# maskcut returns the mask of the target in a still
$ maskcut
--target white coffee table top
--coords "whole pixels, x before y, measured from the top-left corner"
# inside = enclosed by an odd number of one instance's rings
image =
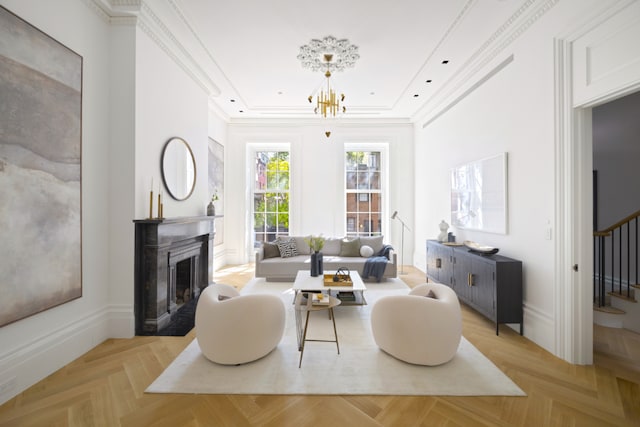
[[[316,277],[312,277],[309,270],[301,270],[297,273],[292,290],[297,291],[304,290],[317,291],[325,290],[348,291],[363,291],[367,289],[359,274],[357,271],[351,271],[350,275],[353,285],[351,286],[324,286],[324,274],[335,274],[335,271],[324,271],[323,274]]]

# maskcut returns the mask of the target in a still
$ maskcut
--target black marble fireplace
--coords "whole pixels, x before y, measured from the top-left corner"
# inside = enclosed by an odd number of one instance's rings
[[[135,226],[135,311],[136,335],[164,335],[178,319],[183,323],[185,316],[193,317],[194,309],[193,305],[200,293],[208,284],[212,276],[213,264],[213,241],[215,232],[214,217],[208,216],[162,219],[134,220]]]

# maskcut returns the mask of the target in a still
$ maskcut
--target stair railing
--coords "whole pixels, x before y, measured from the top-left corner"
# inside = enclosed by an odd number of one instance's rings
[[[631,286],[638,283],[638,217],[640,217],[640,211],[637,211],[607,228],[593,233],[594,273],[594,303],[601,307],[606,304],[607,282],[609,282],[611,291],[630,298]]]

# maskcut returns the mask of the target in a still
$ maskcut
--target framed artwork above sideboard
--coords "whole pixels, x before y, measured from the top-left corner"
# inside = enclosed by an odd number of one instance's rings
[[[451,171],[451,219],[453,227],[503,234],[508,233],[507,190],[507,152],[454,167]]]

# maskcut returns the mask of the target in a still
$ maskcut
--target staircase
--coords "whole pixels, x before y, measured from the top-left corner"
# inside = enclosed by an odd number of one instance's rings
[[[638,304],[640,297],[639,273],[638,268],[640,255],[638,250],[639,238],[638,220],[640,210],[607,228],[593,233],[594,265],[594,323],[604,326],[628,329],[640,334],[640,304]]]

